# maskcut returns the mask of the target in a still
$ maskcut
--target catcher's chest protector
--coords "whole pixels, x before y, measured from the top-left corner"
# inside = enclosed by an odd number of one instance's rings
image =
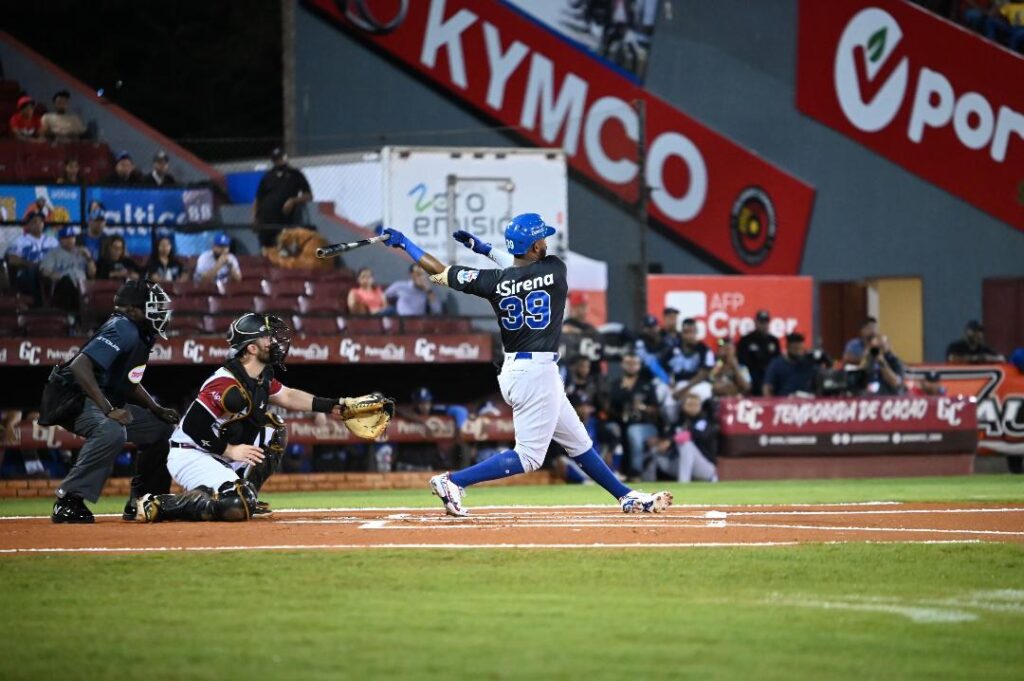
[[[236,415],[224,426],[230,430],[229,441],[233,444],[254,442],[261,434],[267,418],[266,411],[269,405],[269,392],[274,375],[272,368],[267,367],[259,378],[252,379],[237,360],[231,360],[225,366],[235,379],[239,387],[237,391],[225,392],[224,399],[225,407]]]

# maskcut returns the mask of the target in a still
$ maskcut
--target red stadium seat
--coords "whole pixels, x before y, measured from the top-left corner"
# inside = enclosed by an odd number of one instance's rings
[[[258,296],[265,295],[266,293],[261,279],[243,279],[241,282],[229,281],[218,283],[218,289],[221,295],[228,296],[238,296],[242,295],[251,296]]]
[[[273,268],[267,272],[267,277],[273,282],[285,280],[299,280],[303,281],[310,280],[314,280],[322,274],[325,270],[295,269]]]
[[[104,280],[90,280],[85,283],[84,295],[91,300],[99,299],[103,298],[112,300],[114,295],[123,282],[118,280]]]
[[[0,180],[8,182],[18,181],[21,175],[21,148],[26,143],[13,139],[0,139]],[[6,119],[3,119],[3,124],[6,125]],[[17,216],[13,219],[19,219],[22,216]]]
[[[449,318],[439,317],[433,319],[434,329],[434,333],[445,334],[463,334],[472,332],[472,323],[470,319],[462,318]]]
[[[200,283],[192,281],[176,282],[169,285],[168,293],[174,298],[178,297],[203,296],[218,294],[219,292],[215,283],[208,282]]]
[[[203,317],[203,332],[212,335],[221,335],[226,334],[231,324],[235,320],[235,315],[207,315]]]
[[[30,300],[22,296],[12,294],[10,295],[4,295],[0,296],[0,312],[20,312],[24,311],[30,307]]]
[[[331,314],[335,315],[347,313],[347,306],[344,300],[332,297],[325,297],[319,296],[312,298],[305,296],[299,296],[298,301],[300,314],[318,314],[322,315]]]
[[[233,314],[237,315],[253,311],[253,296],[211,296],[208,298],[209,304],[209,312],[216,314]]]
[[[194,335],[204,330],[204,320],[203,315],[192,313],[181,313],[175,312],[172,316],[168,329],[169,335]]]
[[[206,296],[196,295],[191,296],[184,296],[172,298],[171,307],[174,314],[207,314],[211,311],[209,302],[210,298]]]
[[[343,320],[344,324],[344,330],[346,333],[362,335],[375,335],[383,333],[384,329],[381,317],[348,317]]]
[[[402,317],[400,319],[402,332],[408,334],[417,334],[430,333],[432,330],[432,322],[429,318],[419,317]]]
[[[18,316],[18,325],[23,329],[26,336],[37,337],[67,336],[70,332],[67,314],[31,314]]]
[[[299,280],[288,280],[272,281],[268,279],[263,279],[262,283],[266,295],[277,297],[296,297],[300,295],[308,295],[306,286],[306,282]]]
[[[253,311],[263,314],[274,314],[280,316],[287,317],[298,311],[299,307],[296,297],[288,296],[258,296],[253,298]]]
[[[10,337],[18,335],[20,332],[17,315],[13,310],[0,310],[0,337]]]
[[[329,282],[325,283],[317,282],[306,282],[307,291],[305,295],[309,297],[326,298],[333,298],[342,301],[347,305],[347,300],[348,292],[354,285],[342,282]]]
[[[292,317],[292,324],[295,331],[301,335],[310,336],[325,336],[338,335],[342,321],[340,317],[303,317],[296,315]]]
[[[101,143],[80,141],[67,144],[67,158],[77,158],[79,162],[81,175],[87,182],[94,183],[102,182],[113,172],[113,163],[111,151],[107,145]]]
[[[20,174],[25,180],[42,181],[54,181],[62,174],[65,155],[65,149],[61,146],[46,144],[25,144],[22,150],[21,170]]]

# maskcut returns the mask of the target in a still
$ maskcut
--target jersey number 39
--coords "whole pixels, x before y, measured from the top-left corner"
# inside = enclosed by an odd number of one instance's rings
[[[498,306],[506,314],[500,318],[501,326],[508,331],[519,331],[525,324],[529,329],[538,330],[548,327],[551,317],[551,301],[549,293],[542,290],[530,292],[523,298],[516,296],[508,296],[501,299]]]

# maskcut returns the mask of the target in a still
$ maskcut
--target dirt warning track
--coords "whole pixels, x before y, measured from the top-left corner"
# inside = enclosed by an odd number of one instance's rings
[[[653,515],[624,515],[616,507],[482,507],[473,509],[470,518],[448,518],[438,509],[333,509],[282,511],[244,523],[126,523],[117,516],[99,517],[94,525],[52,525],[47,517],[0,519],[0,554],[64,552],[117,553],[126,552],[404,548],[470,549],[475,548],[622,548],[650,549],[710,546],[772,546],[832,542],[896,542],[929,543],[1024,542],[1024,505],[918,504],[875,502],[861,504],[762,506],[673,507],[668,513]]]

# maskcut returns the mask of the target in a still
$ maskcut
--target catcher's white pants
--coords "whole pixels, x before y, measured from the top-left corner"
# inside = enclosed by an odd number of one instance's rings
[[[572,458],[592,449],[593,444],[585,428],[568,399],[557,366],[557,353],[532,353],[532,359],[515,359],[517,353],[507,353],[498,381],[503,398],[512,408],[516,441],[514,450],[518,455],[525,471],[536,470],[542,465],[549,445],[553,438]]]
[[[177,447],[172,445],[168,454],[167,467],[174,480],[188,492],[202,485],[217,491],[225,482],[236,482],[242,474],[247,463],[229,461],[209,452],[197,449]],[[274,429],[267,427],[265,431],[265,441],[271,437]]]

